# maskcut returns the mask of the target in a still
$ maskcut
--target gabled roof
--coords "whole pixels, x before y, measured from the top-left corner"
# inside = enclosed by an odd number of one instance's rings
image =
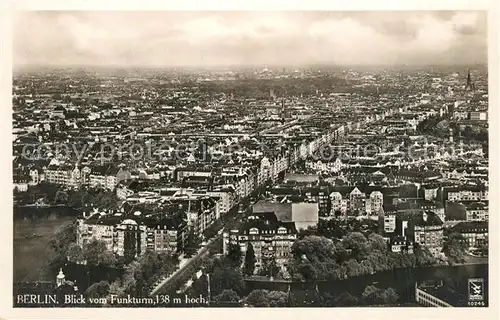
[[[276,215],[272,212],[262,212],[254,214],[246,219],[242,224],[238,230],[242,233],[249,233],[250,229],[256,228],[261,235],[263,231],[269,230],[273,230],[276,232],[280,227],[284,227],[288,233],[296,233],[297,231],[294,222],[287,222],[279,221]]]

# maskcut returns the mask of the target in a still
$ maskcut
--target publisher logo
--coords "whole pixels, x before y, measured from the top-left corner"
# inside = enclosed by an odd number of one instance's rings
[[[469,292],[468,293],[469,301],[484,301],[484,280],[481,278],[472,278],[468,280],[468,288]]]

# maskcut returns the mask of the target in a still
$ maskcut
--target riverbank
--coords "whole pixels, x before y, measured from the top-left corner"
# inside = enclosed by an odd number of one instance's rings
[[[50,219],[54,219],[54,217],[67,217],[76,218],[78,214],[78,210],[74,208],[70,207],[66,205],[51,205],[47,206],[25,205],[22,206],[14,205],[13,209],[13,213],[14,221],[30,219],[31,220]]]
[[[297,282],[281,280],[260,279],[245,278],[246,294],[258,289],[277,291],[316,290],[320,292],[327,292],[335,296],[345,292],[359,296],[368,285],[375,285],[380,288],[392,288],[396,291],[400,298],[399,303],[411,303],[415,302],[415,284],[423,281],[440,279],[440,280],[452,282],[457,289],[457,294],[463,295],[467,294],[468,278],[482,278],[485,282],[485,291],[487,291],[488,283],[488,264],[484,264],[474,263],[475,264],[449,265],[435,266],[401,269],[381,272],[370,275],[365,275],[346,278],[348,279],[301,282]]]
[[[488,257],[481,257],[469,255],[466,255],[466,262],[458,265],[466,265],[483,264],[488,264],[489,260]]]

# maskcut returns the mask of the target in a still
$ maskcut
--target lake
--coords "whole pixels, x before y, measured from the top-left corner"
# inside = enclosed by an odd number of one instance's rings
[[[313,283],[298,282],[290,284],[290,290],[296,290],[313,289],[317,286],[318,291],[323,292],[327,292],[333,295],[337,295],[344,292],[348,292],[356,296],[360,296],[367,285],[374,285],[380,288],[386,288],[391,287],[396,290],[400,299],[400,303],[411,303],[415,301],[415,283],[420,283],[426,280],[434,280],[441,279],[457,289],[457,302],[462,297],[467,297],[468,293],[468,278],[483,278],[485,286],[485,301],[488,301],[488,264],[473,264],[471,265],[422,267],[406,269],[398,269],[391,271],[382,272],[371,275],[361,276],[350,278],[344,280],[326,281],[320,281]],[[247,292],[256,289],[261,289],[287,291],[289,287],[288,283],[281,282],[253,281],[247,281]]]
[[[34,208],[27,209],[23,208],[18,208],[14,210],[14,218],[13,235],[14,233],[13,250],[13,282],[27,282],[39,280],[54,280],[52,279],[45,279],[40,272],[42,267],[51,257],[54,253],[48,245],[52,236],[59,231],[62,225],[67,222],[75,219],[70,209],[63,210],[59,208],[55,210],[46,209],[38,210]],[[34,234],[38,236],[33,237]]]

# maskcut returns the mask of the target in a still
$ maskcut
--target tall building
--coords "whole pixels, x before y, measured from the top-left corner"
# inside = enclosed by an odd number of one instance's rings
[[[443,222],[435,213],[431,212],[426,212],[422,214],[422,215],[414,225],[414,242],[419,244],[420,246],[425,247],[435,256],[439,256],[443,248]]]
[[[379,191],[372,191],[370,195],[366,200],[366,213],[370,215],[374,215],[378,214],[383,205],[383,194]]]
[[[144,207],[143,212],[149,212],[146,218],[140,211],[126,214],[122,212],[100,212],[95,209],[89,213],[84,212],[83,216],[77,219],[77,244],[82,248],[93,239],[99,240],[105,244],[107,250],[120,256],[129,257],[137,257],[143,254],[148,250],[152,250],[156,252],[171,253],[177,253],[183,251],[187,234],[187,223],[184,218],[186,211],[181,208],[175,210],[175,205],[158,208],[156,213]]]
[[[283,269],[287,265],[288,261],[292,254],[291,249],[293,244],[297,238],[297,231],[294,222],[286,222],[280,221],[274,212],[260,212],[249,216],[238,229],[232,230],[223,234],[223,250],[226,255],[230,244],[234,244],[239,246],[244,257],[249,246],[251,244],[253,248],[255,257],[255,272],[264,267],[270,262],[274,261],[278,267]]]

